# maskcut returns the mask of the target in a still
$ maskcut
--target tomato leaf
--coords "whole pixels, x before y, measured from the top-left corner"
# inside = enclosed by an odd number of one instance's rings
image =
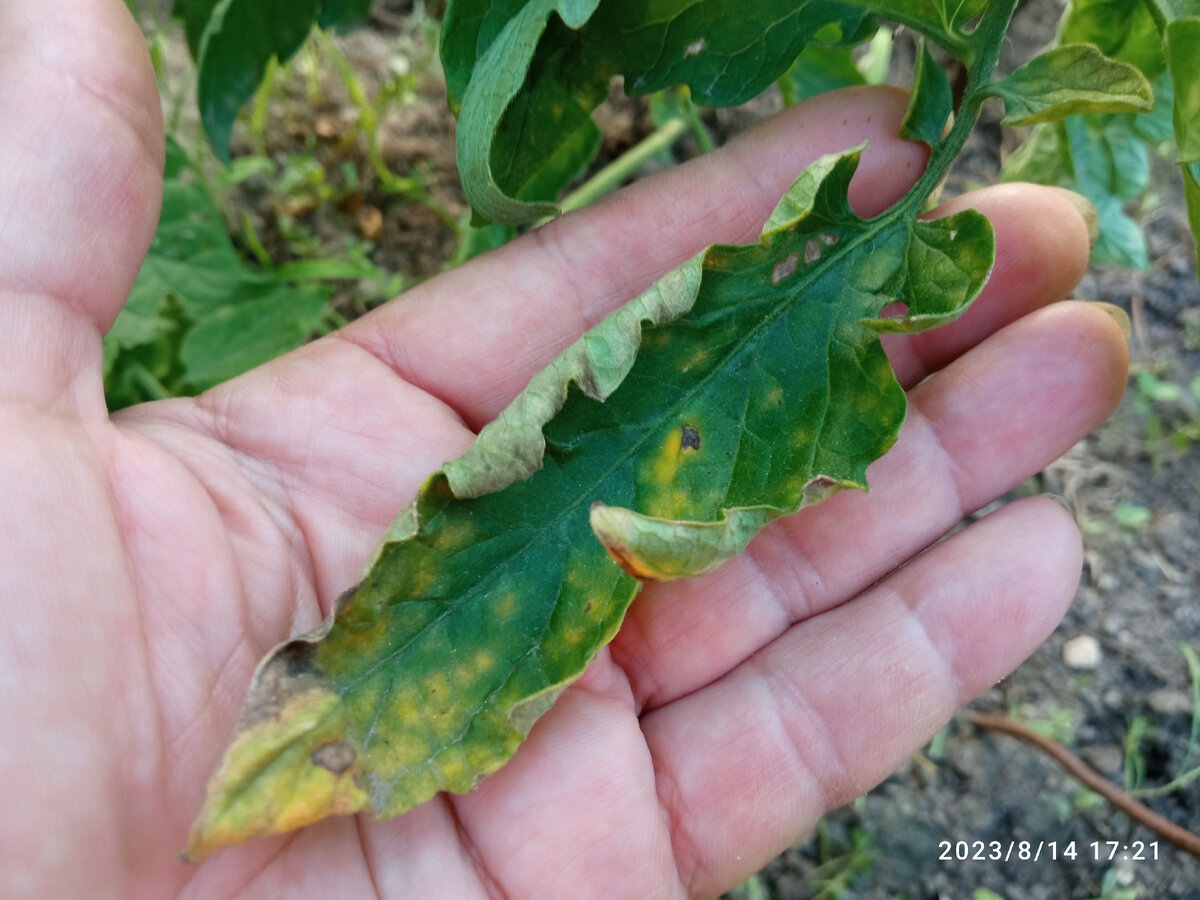
[[[1197,249],[1200,253],[1200,162],[1195,162],[1183,166],[1182,170],[1185,198],[1190,223],[1193,234],[1197,239]]]
[[[349,30],[358,25],[367,18],[371,7],[371,0],[322,0],[322,5],[317,24],[323,29]]]
[[[1150,6],[1145,0],[1073,0],[1060,28],[1059,39],[1061,44],[1094,44],[1105,56],[1132,64],[1142,71],[1147,78],[1154,79],[1164,70],[1165,62],[1162,45]]]
[[[201,38],[196,58],[198,67],[197,100],[204,129],[217,156],[225,163],[230,161],[229,146],[233,123],[242,105],[253,96],[271,57],[286,60],[303,44],[315,22],[320,8],[320,0],[220,0],[212,9]]]
[[[964,28],[985,4],[977,0],[952,4],[930,0],[865,4],[870,9],[820,0],[745,0],[735,6],[728,0],[676,0],[650,5],[632,0],[509,0],[495,5],[486,0],[459,0],[448,11],[441,49],[451,108],[459,114],[458,163],[467,196],[480,219],[514,223],[534,220],[556,212],[552,203],[566,178],[546,178],[546,164],[568,145],[580,150],[571,160],[578,163],[592,127],[591,112],[607,94],[611,77],[622,74],[627,94],[648,94],[678,84],[687,84],[696,103],[728,107],[751,99],[783,75],[815,36],[836,33],[845,43],[863,40],[873,31],[875,10],[910,25],[937,43],[968,56],[973,38]],[[564,177],[571,168],[557,165]]]
[[[1166,28],[1169,67],[1174,86],[1174,101],[1173,120],[1175,137],[1179,151],[1179,161],[1184,164],[1200,161],[1200,63],[1200,16],[1172,21]]]
[[[1104,56],[1095,46],[1088,44],[1070,44],[1051,49],[1030,61],[1007,77],[989,86],[986,93],[1003,98],[1006,108],[1005,125],[1026,125],[1052,121],[1084,113],[1109,112],[1147,112],[1154,107],[1154,95],[1149,81],[1136,67]]]
[[[990,224],[974,211],[926,223],[915,218],[916,201],[870,222],[855,216],[846,197],[861,149],[822,158],[801,174],[754,245],[711,247],[585,335],[534,381],[464,456],[430,478],[392,526],[359,584],[341,596],[331,617],[320,629],[277,647],[255,674],[245,714],[192,832],[187,855],[195,859],[226,843],[293,827],[331,813],[365,809],[394,816],[444,790],[466,791],[509,758],[536,718],[614,634],[642,580],[702,574],[741,550],[764,524],[846,487],[866,489],[865,470],[895,441],[907,404],[878,340],[879,332],[919,330],[954,318],[986,281],[994,250]],[[881,315],[897,300],[907,307],[899,317]]]
[[[924,142],[932,148],[939,147],[943,140],[945,127],[953,111],[952,100],[952,90],[944,70],[934,60],[925,43],[921,42],[918,50],[913,87],[905,117],[901,126],[901,133],[905,138]]]

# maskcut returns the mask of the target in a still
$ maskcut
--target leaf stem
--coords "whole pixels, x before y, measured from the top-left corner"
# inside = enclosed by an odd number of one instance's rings
[[[978,45],[968,45],[966,52],[970,59],[966,88],[952,127],[940,145],[934,149],[925,172],[905,197],[882,216],[889,218],[916,212],[942,180],[972,131],[979,116],[982,103],[986,97],[982,90],[990,82],[1017,0],[988,3],[979,25],[971,34],[978,40]]]
[[[159,400],[174,396],[172,392],[140,362],[130,362],[127,367],[128,374],[150,400]]]
[[[649,159],[672,146],[689,128],[689,123],[682,118],[675,118],[666,122],[645,138],[598,171],[582,185],[565,198],[561,205],[561,212],[564,213],[584,207],[615,190]]]
[[[258,236],[248,212],[242,211],[240,219],[244,238],[249,249],[258,262],[266,269],[274,268],[274,262]]]

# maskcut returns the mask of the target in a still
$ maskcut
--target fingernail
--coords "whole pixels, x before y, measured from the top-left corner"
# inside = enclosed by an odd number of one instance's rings
[[[1075,207],[1085,221],[1088,237],[1089,247],[1094,247],[1098,236],[1099,226],[1098,214],[1095,207],[1086,197],[1072,190],[1055,187],[1057,191]]]
[[[1127,342],[1131,339],[1131,324],[1129,316],[1122,308],[1113,304],[1101,301],[1095,301],[1088,304],[1104,312],[1112,318],[1119,326]]]

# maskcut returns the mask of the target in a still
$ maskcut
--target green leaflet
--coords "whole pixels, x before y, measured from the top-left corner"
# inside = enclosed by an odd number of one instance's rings
[[[866,79],[856,65],[851,47],[828,47],[814,42],[810,43],[778,81],[785,105],[792,105],[802,99],[839,88],[866,84]]]
[[[1005,125],[1026,125],[1048,122],[1083,113],[1106,112],[1147,112],[1154,107],[1154,96],[1149,82],[1136,67],[1104,56],[1093,44],[1070,44],[1051,49],[1032,60],[1007,77],[990,85],[985,93],[1003,98],[1006,108]]]
[[[1174,83],[1174,99],[1173,122],[1180,163],[1185,164],[1200,161],[1200,52],[1200,16],[1171,21],[1166,28],[1168,61],[1171,77]]]
[[[1135,114],[1092,114],[1076,119],[1037,125],[1028,141],[1003,165],[1002,180],[1023,180],[1072,188],[1086,196],[1096,207],[1100,221],[1099,237],[1092,251],[1092,262],[1122,265],[1143,269],[1148,265],[1146,245],[1138,223],[1125,212],[1127,202],[1141,196],[1149,180],[1149,156],[1144,141],[1160,144],[1174,137],[1181,149],[1181,162],[1197,149],[1195,122],[1200,115],[1200,93],[1194,63],[1197,39],[1194,22],[1200,22],[1200,1],[1186,0],[1074,0],[1062,24],[1058,38],[1065,45],[1094,43],[1105,55],[1138,68],[1151,81],[1155,102],[1152,111]],[[1173,81],[1177,74],[1193,87],[1183,97],[1176,97]],[[1178,35],[1172,51],[1171,33]]]
[[[1200,188],[1197,183],[1200,172],[1200,69],[1196,62],[1200,47],[1200,0],[1152,0],[1149,6],[1165,39],[1167,68],[1174,87],[1172,119],[1190,224],[1199,249],[1200,245]]]
[[[878,340],[878,331],[917,330],[959,314],[983,286],[994,257],[990,225],[974,211],[926,223],[912,218],[922,195],[870,222],[855,217],[845,196],[861,150],[823,158],[803,172],[753,246],[714,246],[584,337],[512,409],[458,468],[454,482],[491,487],[516,477],[500,492],[457,498],[448,472],[433,475],[392,527],[361,582],[338,599],[333,617],[313,633],[280,645],[258,668],[238,733],[212,783],[187,850],[194,860],[225,844],[356,808],[394,816],[444,790],[466,791],[509,758],[536,719],[614,634],[641,582],[627,574],[591,532],[596,518],[609,546],[621,541],[622,565],[656,578],[704,572],[739,550],[764,523],[845,486],[865,488],[865,468],[894,442],[907,405]],[[512,450],[537,429],[545,436],[542,467],[525,479],[532,460]],[[908,305],[901,318],[881,318],[881,311],[896,300]]]
[[[203,125],[216,155],[224,162],[229,163],[229,143],[233,123],[241,106],[253,95],[272,55],[284,61],[297,51],[308,35],[320,10],[320,0],[220,0],[212,9],[203,31],[196,58],[198,68],[197,99]]]
[[[944,71],[933,59],[923,40],[919,45],[914,75],[913,87],[905,117],[901,125],[901,135],[908,139],[924,142],[933,149],[941,145],[944,135],[944,130],[953,111],[951,87]]]
[[[322,7],[317,24],[323,29],[336,29],[347,31],[355,27],[365,20],[370,12],[371,0],[323,0]]]
[[[1163,70],[1165,64],[1162,47],[1152,12],[1145,0],[1074,0],[1060,28],[1059,39],[1061,44],[1094,44],[1105,56],[1132,64],[1138,68],[1150,79],[1156,78]]]
[[[1091,255],[1094,263],[1121,265],[1144,270],[1148,264],[1146,246],[1140,227],[1125,211],[1126,202],[1142,193],[1150,177],[1149,157],[1137,126],[1146,116],[1100,116],[1037,125],[1028,140],[1004,163],[1000,178],[1007,182],[1025,181],[1069,188],[1087,197],[1096,208],[1099,219],[1099,234]]]
[[[173,14],[183,20],[190,51],[197,64],[197,100],[204,128],[217,157],[228,164],[231,131],[239,110],[254,94],[272,57],[285,61],[298,50],[314,27],[348,29],[358,24],[369,12],[370,0],[176,0]]]
[[[571,157],[553,167],[568,178],[578,166],[571,148],[596,147],[595,128],[589,114],[607,93],[607,78],[594,72],[597,64],[582,67],[588,75],[573,87],[566,69],[578,61],[565,51],[535,60],[536,48],[554,13],[567,25],[579,26],[592,14],[599,0],[531,0],[504,20],[500,33],[481,50],[463,94],[457,145],[457,163],[465,191],[481,199],[472,204],[479,217],[500,222],[530,221],[556,212],[554,205],[516,199],[551,160],[565,152]],[[452,51],[443,43],[443,58],[450,82]],[[493,172],[493,158],[504,159],[505,172]],[[530,88],[522,90],[531,71],[540,75]],[[486,34],[487,17],[481,20],[477,44]],[[501,152],[493,154],[493,141],[501,145]],[[464,29],[450,28],[451,38]],[[543,141],[531,139],[539,131]],[[504,121],[511,105],[511,115]]]
[[[1197,236],[1197,248],[1200,252],[1200,162],[1195,162],[1182,166],[1182,173],[1184,187],[1185,199],[1193,235]]]
[[[457,0],[448,9],[441,50],[452,108],[459,113],[458,162],[468,200],[480,218],[513,223],[534,220],[554,212],[553,201],[568,179],[591,157],[595,144],[591,112],[607,94],[612,76],[621,74],[628,94],[646,94],[677,84],[687,84],[696,103],[726,106],[748,101],[785,73],[812,39],[839,45],[865,40],[874,32],[874,12],[902,21],[953,52],[969,58],[978,40],[962,29],[986,4],[980,0],[951,4],[937,0],[857,4],[810,0],[668,0],[652,4],[628,0],[507,0]]]

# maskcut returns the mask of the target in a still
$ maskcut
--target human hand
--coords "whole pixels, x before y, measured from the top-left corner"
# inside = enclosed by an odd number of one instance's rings
[[[960,519],[1042,467],[1108,416],[1124,387],[1125,342],[1108,315],[1084,304],[1054,304],[1075,285],[1087,258],[1086,225],[1061,193],[1029,187],[998,187],[946,205],[982,209],[997,228],[997,268],[985,293],[957,324],[886,345],[913,404],[897,447],[870,469],[871,494],[846,494],[767,527],[746,553],[707,578],[646,587],[619,635],[538,724],[510,764],[465,796],[442,796],[390,822],[350,816],[223,851],[198,867],[175,860],[239,710],[254,664],[275,642],[316,625],[424,477],[467,448],[475,432],[582,330],[711,241],[751,241],[792,178],[814,157],[871,139],[850,195],[860,213],[881,211],[917,177],[925,151],[894,137],[905,103],[896,91],[856,91],[803,104],[716,153],[642,183],[421,286],[352,326],[194,399],[161,402],[109,417],[103,403],[100,339],[126,297],[154,229],[164,148],[157,93],[140,36],[119,0],[7,0],[0,10],[0,440],[0,593],[10,605],[0,627],[0,777],[8,802],[0,827],[0,892],[7,896],[609,896],[712,895],[740,880],[813,826],[820,814],[875,785],[948,720],[957,706],[1010,671],[1055,626],[1072,594],[1081,563],[1078,533],[1056,503],[1038,499],[1012,504],[933,548]]]

